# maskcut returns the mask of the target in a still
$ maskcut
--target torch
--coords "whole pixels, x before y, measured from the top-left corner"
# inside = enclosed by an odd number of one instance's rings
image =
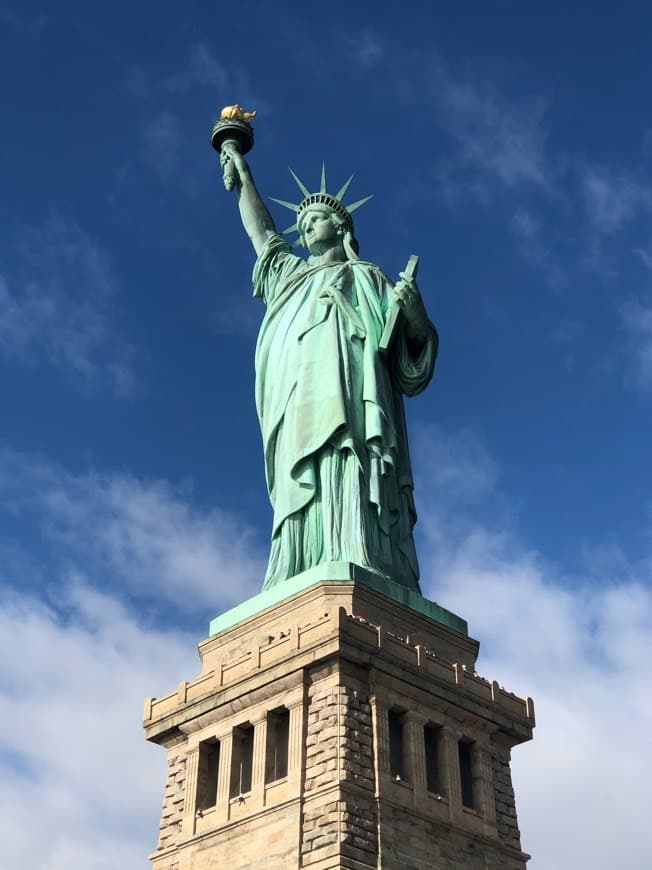
[[[221,154],[226,147],[226,153],[231,149],[235,148],[239,153],[243,155],[250,151],[254,142],[254,130],[249,122],[255,117],[256,112],[246,112],[237,104],[222,109],[220,118],[212,128],[211,143],[214,149]],[[223,180],[226,190],[231,191],[236,183],[236,172],[230,159],[224,164]]]

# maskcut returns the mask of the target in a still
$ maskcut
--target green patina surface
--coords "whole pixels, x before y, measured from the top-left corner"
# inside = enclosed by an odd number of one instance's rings
[[[373,572],[347,562],[332,562],[314,567],[278,585],[265,590],[213,619],[209,628],[209,636],[213,636],[302,591],[319,582],[349,582],[353,580],[463,635],[468,636],[468,626],[465,620],[426,598],[418,593]]]

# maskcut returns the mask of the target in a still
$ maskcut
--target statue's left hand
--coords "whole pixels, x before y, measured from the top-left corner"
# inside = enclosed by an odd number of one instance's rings
[[[405,272],[399,272],[400,279],[394,287],[395,300],[400,307],[404,316],[406,324],[407,338],[417,341],[425,341],[429,328],[429,320],[421,294],[414,279]]]

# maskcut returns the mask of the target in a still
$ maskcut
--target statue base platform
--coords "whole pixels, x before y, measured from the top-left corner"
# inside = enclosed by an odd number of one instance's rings
[[[464,635],[468,635],[468,627],[465,620],[426,598],[419,593],[393,581],[381,574],[349,562],[330,562],[316,566],[256,595],[212,620],[209,629],[210,636],[221,632],[243,620],[307,589],[318,582],[347,583],[354,581],[392,600],[405,605],[416,612],[436,621],[449,628]]]
[[[535,721],[532,700],[517,697],[474,672],[479,644],[467,635],[464,621],[431,603],[414,602],[408,590],[398,592],[356,566],[321,566],[322,577],[293,578],[294,587],[269,590],[212,621],[211,636],[199,644],[202,673],[164,697],[146,699],[144,721],[147,739],[167,748],[168,770],[158,848],[151,857],[154,870],[204,870],[222,866],[234,870],[372,870],[477,870],[524,870],[528,857],[521,849],[510,774],[510,749],[531,738]]]

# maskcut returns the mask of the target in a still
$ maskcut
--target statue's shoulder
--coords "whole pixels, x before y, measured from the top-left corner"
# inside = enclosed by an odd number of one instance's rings
[[[376,264],[368,261],[358,260],[353,264],[356,268],[361,267],[367,272],[373,276],[373,278],[380,282],[392,284],[393,283],[384,271]]]
[[[301,260],[302,258],[295,254],[285,238],[281,234],[273,233],[266,241],[258,257],[258,261],[262,263],[269,262],[280,258],[284,259]]]
[[[295,275],[306,268],[305,260],[293,253],[291,248],[285,239],[279,234],[273,234],[266,241],[255,261],[252,278],[254,287],[254,295],[263,296],[269,301],[272,288],[282,284],[290,276]]]

